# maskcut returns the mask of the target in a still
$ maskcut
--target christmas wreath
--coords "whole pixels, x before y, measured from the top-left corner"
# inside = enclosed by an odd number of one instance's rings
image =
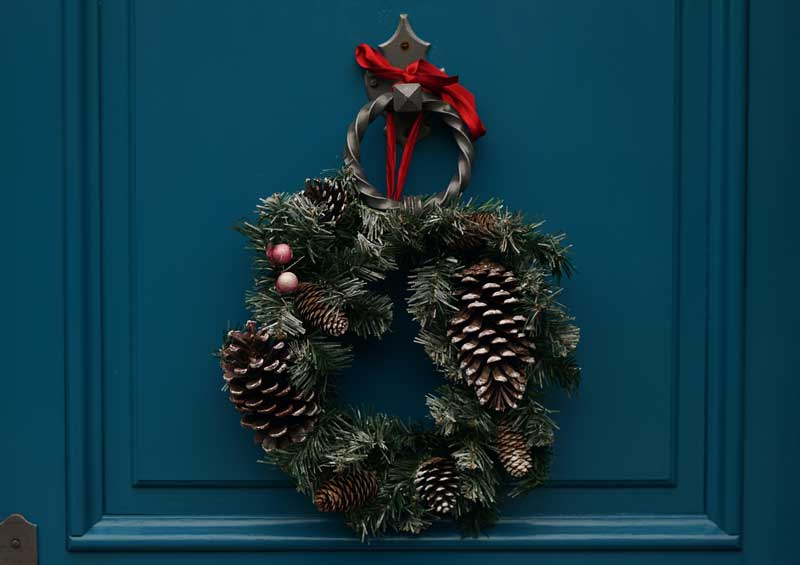
[[[559,301],[558,279],[572,272],[562,235],[548,235],[495,200],[481,204],[432,198],[406,198],[383,210],[366,204],[357,178],[347,166],[331,177],[309,180],[302,192],[275,194],[260,201],[257,220],[239,226],[255,253],[255,287],[245,298],[253,319],[240,329],[228,332],[220,354],[225,383],[244,427],[254,431],[269,460],[285,471],[321,512],[342,512],[347,523],[364,538],[391,531],[419,533],[438,520],[453,518],[468,534],[494,523],[502,496],[523,494],[546,480],[556,425],[542,402],[543,390],[552,385],[571,391],[577,388],[581,373],[573,357],[580,333]],[[442,385],[426,397],[433,426],[339,405],[330,381],[352,360],[346,335],[375,339],[391,329],[393,301],[381,291],[381,280],[392,270],[408,271],[408,310],[420,327],[417,341],[443,376]]]

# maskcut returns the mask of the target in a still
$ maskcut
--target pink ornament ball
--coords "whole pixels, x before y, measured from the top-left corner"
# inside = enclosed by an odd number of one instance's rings
[[[293,254],[291,247],[287,244],[283,243],[276,244],[278,245],[268,247],[267,252],[268,259],[273,263],[279,265],[283,265],[287,264],[292,260]]]
[[[296,275],[289,271],[285,271],[277,277],[275,285],[277,291],[281,294],[290,294],[295,292],[298,286],[299,281]]]

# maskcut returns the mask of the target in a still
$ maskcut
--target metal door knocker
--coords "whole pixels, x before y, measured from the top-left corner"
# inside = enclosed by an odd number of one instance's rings
[[[380,45],[380,51],[364,44],[357,46],[355,59],[365,70],[365,84],[371,101],[364,105],[348,128],[344,153],[345,164],[351,168],[356,187],[366,204],[375,209],[388,210],[403,207],[402,188],[415,143],[430,131],[424,119],[432,113],[439,115],[443,123],[450,128],[458,149],[457,168],[445,189],[425,200],[426,204],[444,204],[456,201],[469,183],[475,151],[472,141],[485,133],[485,129],[478,116],[473,95],[458,83],[458,76],[450,76],[424,59],[431,44],[420,39],[411,28],[407,15],[401,15],[397,29],[390,39]],[[368,179],[360,160],[360,145],[367,128],[377,117],[385,114],[387,121],[387,194],[383,196]],[[395,182],[396,159],[394,154],[396,142],[405,145],[399,174]]]

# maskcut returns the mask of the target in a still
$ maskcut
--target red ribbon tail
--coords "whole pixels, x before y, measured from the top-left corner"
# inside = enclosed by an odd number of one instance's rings
[[[405,144],[401,161],[396,188],[395,196],[395,200],[400,200],[407,173],[410,166],[412,154],[420,132],[423,117],[423,113],[419,112],[416,117]]]

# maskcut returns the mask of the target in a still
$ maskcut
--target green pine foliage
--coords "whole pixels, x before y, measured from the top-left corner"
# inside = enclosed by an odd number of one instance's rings
[[[332,339],[318,332],[314,332],[307,337],[291,340],[290,345],[291,357],[293,361],[289,366],[289,375],[291,383],[303,394],[307,394],[313,391],[322,394],[326,393],[328,376],[336,374],[349,366],[352,360],[352,347],[337,340]]]
[[[379,483],[378,495],[364,506],[345,512],[344,520],[364,539],[390,532],[417,534],[443,518],[426,509],[416,494],[414,479],[420,463],[435,455],[453,458],[459,477],[459,497],[451,517],[466,535],[475,535],[497,521],[502,497],[520,495],[543,483],[547,478],[556,428],[551,412],[541,404],[543,390],[551,385],[575,392],[581,379],[574,355],[580,333],[559,298],[559,280],[573,272],[563,234],[548,234],[495,199],[478,205],[470,201],[443,206],[421,198],[407,198],[401,207],[388,211],[373,210],[359,200],[348,169],[339,170],[334,181],[349,193],[350,203],[338,224],[319,222],[323,210],[299,192],[275,194],[260,201],[256,219],[238,226],[253,251],[254,287],[245,298],[254,319],[277,335],[289,338],[292,357],[288,378],[299,392],[318,394],[324,414],[304,441],[266,454],[267,461],[278,466],[293,479],[299,491],[312,496],[324,481],[343,470],[364,469],[375,473]],[[312,282],[325,289],[324,303],[347,313],[351,335],[375,340],[391,329],[393,304],[381,290],[381,282],[390,271],[402,269],[409,273],[408,311],[421,327],[416,340],[443,375],[443,384],[425,399],[434,425],[432,429],[391,416],[336,405],[335,375],[348,366],[352,358],[349,341],[325,335],[305,324],[291,297],[279,294],[274,287],[279,271],[268,262],[264,251],[270,243],[289,243],[295,255],[288,267],[301,281]],[[525,401],[507,414],[524,436],[533,456],[533,469],[526,476],[510,485],[498,458],[495,437],[500,415],[480,405],[474,391],[461,379],[457,351],[446,335],[448,323],[457,310],[454,284],[456,272],[485,258],[500,262],[517,275],[526,331],[535,345],[535,363],[529,366]],[[494,215],[492,229],[482,231],[475,218],[480,212]],[[478,232],[480,244],[465,249],[463,243]]]

